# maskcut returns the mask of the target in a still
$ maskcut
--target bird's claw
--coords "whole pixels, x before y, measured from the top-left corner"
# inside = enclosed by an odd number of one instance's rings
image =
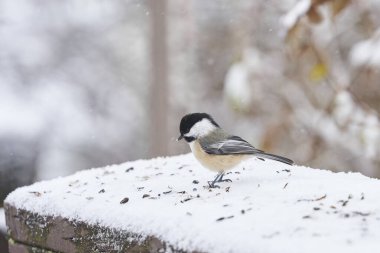
[[[209,188],[219,188],[221,187],[217,185],[216,186],[214,181],[208,181]]]
[[[225,179],[218,181],[219,182],[232,182],[232,180],[230,179]]]

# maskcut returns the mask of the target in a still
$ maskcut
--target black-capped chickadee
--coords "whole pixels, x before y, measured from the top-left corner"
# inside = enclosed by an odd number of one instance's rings
[[[232,181],[229,179],[223,179],[224,173],[228,170],[232,169],[245,159],[255,156],[260,159],[267,158],[291,165],[293,165],[293,161],[287,158],[262,151],[255,148],[246,141],[239,137],[228,134],[219,126],[209,114],[205,113],[192,113],[184,116],[180,123],[180,135],[177,141],[184,139],[188,142],[195,158],[205,167],[218,173],[214,180],[207,182],[211,188],[220,187],[214,184],[221,182]]]

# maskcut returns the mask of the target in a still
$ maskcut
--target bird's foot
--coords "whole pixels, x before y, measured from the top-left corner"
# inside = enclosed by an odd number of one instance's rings
[[[208,181],[209,188],[219,188],[221,187],[215,184],[217,182],[213,181]]]
[[[218,176],[216,182],[232,182],[232,180],[230,179],[223,179],[224,175],[224,173],[220,174],[219,178]]]
[[[230,179],[222,179],[218,181],[216,182],[232,182],[232,180]]]

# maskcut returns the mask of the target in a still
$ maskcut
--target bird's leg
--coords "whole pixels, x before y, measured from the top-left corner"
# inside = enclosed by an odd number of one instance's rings
[[[212,188],[221,188],[217,185],[215,185],[216,182],[220,182],[218,181],[219,179],[223,174],[224,173],[218,173],[214,180],[212,181],[208,181],[209,187]]]
[[[230,179],[223,179],[224,173],[225,172],[221,173],[221,174],[217,182],[232,182],[232,180]]]

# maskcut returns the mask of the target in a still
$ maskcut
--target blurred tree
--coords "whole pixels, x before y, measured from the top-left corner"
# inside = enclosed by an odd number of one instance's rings
[[[159,156],[167,155],[168,151],[168,140],[169,138],[167,133],[168,129],[168,92],[169,94],[168,86],[167,39],[167,29],[166,18],[167,14],[166,7],[166,0],[158,0],[156,1],[149,1],[150,9],[152,14],[151,17],[151,35],[150,39],[151,53],[151,70],[152,74],[151,83],[151,103],[149,116],[151,121],[150,126],[151,154],[153,156]]]

